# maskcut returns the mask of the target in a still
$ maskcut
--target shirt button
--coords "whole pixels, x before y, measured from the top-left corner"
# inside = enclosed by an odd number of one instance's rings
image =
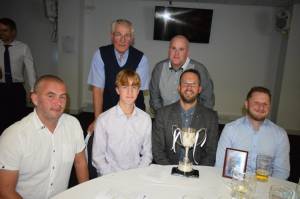
[[[55,152],[55,149],[52,151]]]
[[[55,167],[55,166],[53,166],[52,168],[54,171]]]
[[[49,184],[52,186],[53,186],[53,183]]]

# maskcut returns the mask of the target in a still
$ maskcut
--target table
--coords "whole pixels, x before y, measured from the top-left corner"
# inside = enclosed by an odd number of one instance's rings
[[[230,186],[231,180],[227,178],[222,177],[222,172],[219,168],[203,166],[195,166],[195,168],[199,170],[200,178],[188,178],[180,176],[170,175],[172,166],[165,166],[152,164],[148,167],[135,169],[109,174],[89,181],[76,186],[57,195],[52,199],[80,199],[84,198],[89,199],[141,199],[182,199],[184,195],[189,194],[200,196],[204,199],[230,199]],[[290,182],[270,177],[268,182],[257,182],[257,187],[255,197],[261,199],[267,199],[270,186],[276,184],[289,186],[295,188],[297,184]]]

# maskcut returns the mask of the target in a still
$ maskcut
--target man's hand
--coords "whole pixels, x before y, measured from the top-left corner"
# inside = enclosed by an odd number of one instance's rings
[[[87,132],[91,135],[92,135],[94,131],[95,125],[96,120],[94,120],[88,127]]]

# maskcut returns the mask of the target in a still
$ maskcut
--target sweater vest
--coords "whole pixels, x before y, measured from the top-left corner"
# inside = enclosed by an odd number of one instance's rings
[[[139,64],[143,56],[143,53],[135,48],[130,46],[129,49],[128,58],[124,66],[120,67],[117,61],[114,50],[114,46],[112,45],[107,45],[109,46],[104,46],[99,48],[103,62],[104,62],[105,78],[105,83],[103,97],[103,112],[114,106],[118,103],[119,99],[119,97],[115,89],[115,83],[116,77],[118,73],[119,72],[124,69],[130,69],[135,71]],[[143,110],[145,110],[144,98],[143,93],[144,92],[140,91],[137,98],[135,102],[135,105],[139,108]]]

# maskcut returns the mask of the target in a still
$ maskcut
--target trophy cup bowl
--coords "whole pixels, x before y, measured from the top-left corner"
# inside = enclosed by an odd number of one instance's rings
[[[182,161],[179,161],[179,163],[178,167],[173,167],[171,173],[173,174],[182,175],[188,177],[199,177],[199,171],[193,169],[192,163],[189,159],[188,157],[188,153],[190,148],[194,148],[193,153],[193,157],[194,155],[195,149],[198,144],[199,146],[198,139],[199,133],[203,130],[205,131],[205,129],[199,129],[201,130],[196,131],[196,129],[190,128],[178,128],[174,130],[173,139],[173,149],[175,152],[175,144],[176,142],[180,145],[184,147],[185,151],[185,153],[184,157]],[[206,131],[205,134],[201,144],[201,148],[202,147],[206,140]],[[180,142],[178,142],[178,137],[180,138]]]

